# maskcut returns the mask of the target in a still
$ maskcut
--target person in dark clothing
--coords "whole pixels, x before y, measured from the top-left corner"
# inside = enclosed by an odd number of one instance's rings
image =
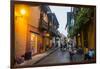
[[[90,60],[94,58],[94,54],[95,54],[93,49],[91,49],[85,54],[85,58],[83,59],[88,60]]]
[[[70,57],[71,62],[73,60],[73,56],[74,54],[73,50],[71,50],[69,51]]]
[[[58,47],[58,43],[56,43],[56,47]]]
[[[83,50],[80,46],[77,51],[77,54],[82,55],[83,54]]]
[[[61,43],[60,49],[62,52],[63,48],[63,44]]]

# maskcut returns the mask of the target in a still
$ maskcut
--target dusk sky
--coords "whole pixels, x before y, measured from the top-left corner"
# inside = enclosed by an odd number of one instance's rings
[[[63,33],[66,37],[67,35],[67,28],[65,31],[65,27],[67,22],[67,12],[71,11],[71,7],[58,6],[49,6],[52,12],[55,13],[56,16],[59,23],[59,28],[57,29],[61,32],[59,33]]]

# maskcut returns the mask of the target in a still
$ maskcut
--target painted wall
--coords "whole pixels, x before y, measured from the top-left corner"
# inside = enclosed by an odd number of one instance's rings
[[[16,4],[15,7],[15,14],[14,12],[15,16],[15,21],[14,19],[15,23],[14,21],[15,25],[15,55],[17,56],[21,56],[25,54],[26,50],[26,48],[29,48],[25,46],[29,46],[27,44],[28,40],[27,37],[29,36],[31,38],[28,33],[29,33],[30,29],[31,28],[27,28],[29,27],[28,23],[29,24],[33,27],[35,28],[35,32],[38,32],[38,30],[37,30],[39,25],[40,13],[39,6],[33,6],[18,4]],[[22,10],[23,8],[23,12]]]
[[[37,28],[39,27],[40,14],[40,10],[39,6],[31,6],[30,9],[30,14],[31,12],[29,20],[29,24]]]
[[[28,7],[30,6],[22,5],[15,5],[15,10],[14,8],[15,12],[14,15],[15,19],[14,17],[15,21],[14,19],[15,23],[14,21],[15,27],[15,54],[16,56],[20,56],[24,55],[26,47],[27,37],[27,25],[28,19],[27,21],[28,13],[27,13],[29,9]],[[24,11],[25,15],[21,13],[21,11],[22,9],[26,10]]]
[[[95,27],[95,22],[91,21],[93,23],[90,23],[86,29],[87,29],[86,32],[87,30],[88,41],[87,39],[88,44],[88,48],[92,48],[95,49],[96,47],[95,39],[96,41],[95,32],[96,34]],[[87,50],[86,49],[84,45],[84,40],[83,31],[81,31],[81,43],[83,50],[84,48],[84,52],[85,54]],[[77,41],[79,42],[79,40]],[[77,44],[79,45],[79,43]]]
[[[88,44],[89,48],[95,48],[95,42],[96,38],[95,37],[95,24],[93,23],[91,23],[88,28]]]

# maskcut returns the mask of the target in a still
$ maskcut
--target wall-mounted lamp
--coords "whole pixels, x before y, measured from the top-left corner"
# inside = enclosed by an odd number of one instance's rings
[[[25,15],[26,14],[26,10],[24,8],[20,9],[20,11],[21,15]]]

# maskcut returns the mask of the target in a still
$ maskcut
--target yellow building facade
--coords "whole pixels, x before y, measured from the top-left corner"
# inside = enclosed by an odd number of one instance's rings
[[[52,42],[50,39],[51,36],[50,35],[48,31],[44,32],[46,31],[40,31],[39,28],[41,21],[40,23],[41,12],[40,5],[35,5],[15,4],[14,7],[14,23],[15,29],[14,27],[15,31],[15,59],[18,57],[22,57],[23,55],[25,56],[29,56],[29,53],[33,55],[35,55],[39,53],[45,52],[47,47],[50,48],[52,44],[50,44],[50,40]],[[48,27],[48,18],[47,14],[43,14],[43,19],[47,25]]]
[[[27,52],[33,51],[32,52],[33,55],[39,52],[39,43],[42,44],[42,38],[41,34],[38,29],[39,25],[40,14],[40,10],[39,6],[34,6],[19,4],[15,4],[14,13],[14,18],[15,32],[15,58],[18,57],[22,56],[23,55]]]
[[[84,53],[86,53],[88,49],[92,48],[93,49],[95,50],[96,48],[96,27],[95,20],[91,20],[93,21],[90,21],[88,25],[84,27],[86,29],[82,30],[81,30],[80,34],[81,35],[76,37],[77,41],[77,46],[79,47],[80,46],[84,49]]]

